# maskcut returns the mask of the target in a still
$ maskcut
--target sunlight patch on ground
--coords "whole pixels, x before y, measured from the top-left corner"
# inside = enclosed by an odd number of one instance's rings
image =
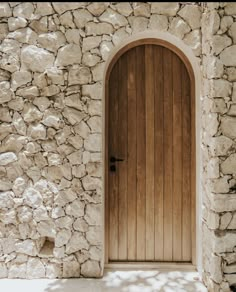
[[[21,291],[28,292],[97,292],[114,292],[153,292],[157,291],[170,292],[207,292],[207,290],[201,282],[197,280],[198,276],[198,272],[162,271],[153,270],[149,271],[126,271],[106,270],[102,279],[57,279],[51,280],[47,279],[31,280],[7,279],[0,279],[0,291],[15,292]]]

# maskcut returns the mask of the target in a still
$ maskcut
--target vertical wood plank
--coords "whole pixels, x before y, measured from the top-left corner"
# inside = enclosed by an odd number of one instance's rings
[[[125,159],[123,160],[125,161],[116,163],[117,170],[117,174],[119,177],[119,218],[118,227],[119,233],[118,252],[118,256],[119,260],[127,260],[127,141],[127,79],[127,55],[125,54],[120,58],[119,67],[119,76],[117,76],[117,80],[119,88],[119,94],[118,98],[119,108],[119,117],[118,128],[113,130],[118,138],[118,151],[119,152],[115,153],[116,157]]]
[[[145,166],[146,160],[146,136],[145,113],[145,87],[143,83],[145,79],[144,61],[144,50],[145,46],[136,47],[136,59],[137,65],[136,74],[137,96],[137,259],[135,260],[141,261],[145,261],[146,235],[146,197],[146,188],[145,190],[146,174]]]
[[[191,261],[191,112],[190,105],[191,107],[190,100],[190,83],[188,74],[186,70],[185,66],[182,66],[182,96],[183,102],[182,100],[183,132],[183,150],[182,154],[183,164],[183,181],[182,179],[183,184],[182,189],[183,187],[183,202],[182,206],[183,210],[183,222],[182,245],[182,261]]]
[[[191,241],[190,245],[191,251],[191,261],[193,265],[196,265],[196,138],[195,133],[196,135],[195,114],[195,83],[194,76],[191,76],[190,81],[189,79],[190,85],[190,103],[191,107],[190,111],[191,119],[191,168],[191,188],[190,186],[191,192]]]
[[[173,76],[173,261],[181,261],[182,257],[182,125],[181,90],[181,71],[182,63],[178,56],[172,53],[172,62],[173,68],[172,72]]]
[[[155,221],[154,214],[154,92],[153,75],[154,71],[153,60],[153,45],[145,45],[145,82],[146,104],[146,260],[154,260],[154,225]]]
[[[128,78],[127,76],[128,83],[127,88],[128,92],[128,171],[128,187],[127,191],[128,201],[128,222],[127,220],[128,228],[128,260],[135,260],[136,258],[136,204],[136,145],[137,141],[136,136],[136,56],[135,49],[132,49],[127,52]]]
[[[154,172],[155,178],[155,237],[155,260],[163,261],[163,254],[164,250],[163,241],[163,203],[164,199],[163,188],[163,184],[164,180],[163,173],[164,169],[163,162],[164,151],[163,146],[163,137],[164,133],[163,128],[163,112],[164,114],[163,103],[163,63],[162,46],[154,46],[154,54],[153,58],[154,66],[154,79],[155,101],[154,107],[155,111],[155,138],[155,154],[154,152],[155,160],[155,168]]]
[[[108,205],[109,211],[109,260],[117,260],[118,256],[118,208],[119,210],[118,203],[118,195],[119,191],[118,186],[118,176],[116,172],[109,172],[109,207]],[[117,77],[119,72],[119,60],[115,65],[113,69],[110,77],[109,86],[109,125],[110,129],[117,129],[118,125],[118,103],[119,89],[117,81]],[[109,157],[115,155],[118,150],[118,145],[117,140],[118,136],[115,131],[109,131]]]
[[[172,165],[173,161],[172,156],[172,147],[173,143],[172,139],[173,123],[172,110],[173,106],[172,101],[172,91],[173,87],[172,80],[172,52],[165,48],[163,48],[164,70],[163,69],[164,79],[164,197],[165,195],[164,204],[164,261],[172,261],[172,210],[173,212],[172,203]]]

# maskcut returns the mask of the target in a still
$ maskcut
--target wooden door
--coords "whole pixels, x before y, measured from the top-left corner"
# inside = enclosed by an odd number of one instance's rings
[[[163,46],[152,44],[144,44],[132,48],[127,51],[117,60],[112,69],[108,80],[107,127],[108,134],[107,185],[106,211],[107,237],[107,252],[108,262],[127,261],[137,261],[191,262],[192,258],[194,215],[194,174],[195,170],[194,159],[195,154],[193,117],[194,109],[191,100],[191,89],[190,78],[184,63],[174,52]],[[111,156],[124,161],[111,162]]]

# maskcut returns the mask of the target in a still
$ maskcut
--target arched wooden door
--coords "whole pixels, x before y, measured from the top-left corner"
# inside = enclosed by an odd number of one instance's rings
[[[131,261],[141,262],[145,261],[176,262],[192,262],[192,256],[195,224],[194,215],[195,201],[194,197],[195,179],[194,105],[192,101],[190,77],[183,61],[171,50],[161,45],[149,44],[142,44],[128,50],[116,61],[109,76],[107,89],[108,99],[106,112],[108,137],[107,170],[107,191],[106,206],[107,258],[108,262]],[[115,161],[114,157],[124,161]]]

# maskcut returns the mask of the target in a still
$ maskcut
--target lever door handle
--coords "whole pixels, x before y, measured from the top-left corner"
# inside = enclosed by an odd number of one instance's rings
[[[110,161],[111,163],[124,161],[124,159],[113,157],[115,156],[111,156],[110,159]]]

